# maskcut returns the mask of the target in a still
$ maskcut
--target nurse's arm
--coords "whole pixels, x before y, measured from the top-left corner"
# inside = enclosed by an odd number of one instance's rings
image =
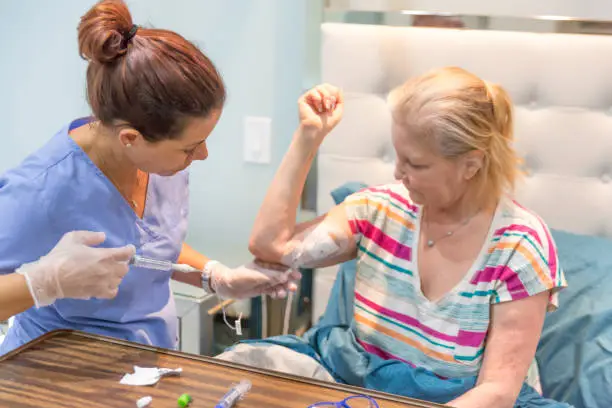
[[[0,275],[0,321],[5,320],[34,306],[34,301],[30,293],[24,276],[16,273],[11,273],[6,275]]]
[[[209,259],[205,256],[191,247],[187,243],[183,243],[181,252],[178,258],[177,263],[186,264],[198,269],[202,270]],[[194,273],[183,273],[175,272],[172,277],[173,280],[189,284],[198,287],[202,287],[202,283],[200,274]]]

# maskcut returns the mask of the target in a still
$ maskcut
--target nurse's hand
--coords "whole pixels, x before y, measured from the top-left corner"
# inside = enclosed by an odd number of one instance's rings
[[[66,234],[49,254],[32,263],[22,265],[16,272],[25,276],[30,292],[37,307],[47,306],[62,298],[88,299],[93,297],[107,299],[114,298],[117,294],[119,285],[129,269],[128,262],[135,253],[135,248],[131,245],[120,248],[91,248],[105,241],[105,234],[85,231],[79,231]]]
[[[218,262],[212,261],[206,268],[210,273],[210,286],[220,297],[225,298],[242,299],[254,297],[264,294],[276,297],[284,297],[290,291],[294,291],[298,288],[296,283],[301,278],[301,274],[297,271],[285,268],[285,271],[264,267],[253,262],[236,268],[230,268]]]

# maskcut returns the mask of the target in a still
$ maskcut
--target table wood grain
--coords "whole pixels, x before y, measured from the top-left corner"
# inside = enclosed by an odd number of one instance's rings
[[[150,347],[111,338],[70,330],[62,330],[49,333],[0,358],[0,407],[72,407],[77,408],[135,407],[137,399],[149,395],[154,399],[149,408],[177,407],[177,397],[186,392],[194,398],[190,408],[213,407],[232,385],[242,379],[249,379],[253,385],[251,392],[235,407],[304,408],[319,401],[338,401],[350,395],[366,393],[376,399],[381,408],[434,408],[438,405],[337,384],[331,384],[217,360],[206,357]],[[183,368],[180,376],[163,378],[154,386],[135,386],[121,385],[119,381],[125,373],[132,373],[134,365],[145,367]],[[356,404],[355,408],[366,406]]]

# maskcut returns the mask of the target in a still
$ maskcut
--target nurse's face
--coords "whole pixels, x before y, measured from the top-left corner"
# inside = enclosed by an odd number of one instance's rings
[[[119,135],[123,145],[130,146],[125,149],[128,159],[139,169],[144,172],[166,176],[170,176],[187,168],[195,160],[205,160],[208,156],[206,141],[218,122],[221,115],[221,110],[213,110],[208,117],[189,119],[181,135],[176,139],[158,141],[153,143],[146,140],[140,134],[128,133]]]

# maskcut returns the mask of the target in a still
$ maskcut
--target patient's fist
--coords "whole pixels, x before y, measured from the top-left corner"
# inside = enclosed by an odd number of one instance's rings
[[[301,96],[298,102],[300,122],[300,126],[303,132],[310,136],[315,137],[316,141],[321,142],[326,135],[338,124],[342,116],[344,103],[342,91],[338,88],[328,84],[323,84],[315,87]]]

